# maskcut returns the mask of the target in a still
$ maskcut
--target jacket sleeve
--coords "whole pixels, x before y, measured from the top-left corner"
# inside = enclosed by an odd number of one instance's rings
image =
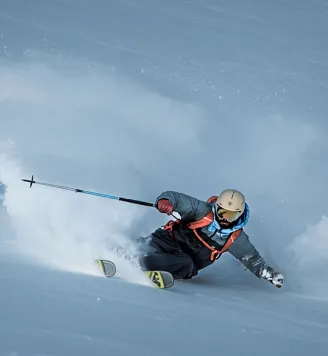
[[[248,236],[243,230],[234,243],[229,247],[228,251],[237,259],[258,278],[262,278],[262,271],[267,267],[265,262],[263,258],[262,258],[257,250],[250,241]]]
[[[174,210],[180,215],[182,220],[191,221],[198,220],[202,218],[211,211],[211,205],[204,201],[199,200],[195,198],[185,194],[173,191],[166,191],[161,194],[156,200],[156,206],[158,201],[162,199],[166,199],[170,201],[174,206]]]

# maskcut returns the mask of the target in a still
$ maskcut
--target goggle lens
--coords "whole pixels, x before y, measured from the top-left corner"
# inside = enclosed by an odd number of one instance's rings
[[[228,221],[229,222],[233,222],[238,219],[239,213],[238,211],[231,211],[226,209],[220,208],[222,207],[217,207],[217,214],[219,218],[219,219],[223,219]]]

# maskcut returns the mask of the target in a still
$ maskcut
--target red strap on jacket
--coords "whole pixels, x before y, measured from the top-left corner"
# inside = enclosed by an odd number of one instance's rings
[[[200,237],[196,230],[193,230],[194,233],[199,240],[208,248],[212,251],[210,258],[211,262],[212,261],[219,258],[221,254],[222,254],[228,250],[228,249],[241,233],[242,229],[240,229],[235,231],[231,234],[221,250],[218,250],[211,246]]]

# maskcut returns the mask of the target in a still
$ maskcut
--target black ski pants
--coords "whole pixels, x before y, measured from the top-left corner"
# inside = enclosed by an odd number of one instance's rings
[[[192,249],[186,244],[175,240],[168,231],[162,229],[158,229],[149,236],[148,247],[149,247],[148,252],[141,257],[140,260],[141,267],[146,270],[162,270],[170,272],[177,279],[188,279],[198,274],[198,270],[199,270],[213,263],[210,259],[211,251],[204,246],[201,246],[197,249]]]

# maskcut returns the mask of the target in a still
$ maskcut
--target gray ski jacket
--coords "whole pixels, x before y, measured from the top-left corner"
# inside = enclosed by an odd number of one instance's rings
[[[209,203],[185,194],[173,191],[165,191],[156,200],[156,205],[159,200],[163,199],[167,199],[173,204],[175,212],[179,213],[181,220],[189,222],[200,220],[212,210],[212,205]],[[235,242],[226,250],[237,259],[258,278],[262,278],[262,272],[267,266],[263,258],[262,258],[257,250],[250,241],[248,236],[243,229]],[[223,246],[229,235],[218,230],[215,235],[211,239],[220,245]],[[207,226],[202,228],[202,232],[209,236],[213,236],[213,230],[209,232],[209,227]]]

